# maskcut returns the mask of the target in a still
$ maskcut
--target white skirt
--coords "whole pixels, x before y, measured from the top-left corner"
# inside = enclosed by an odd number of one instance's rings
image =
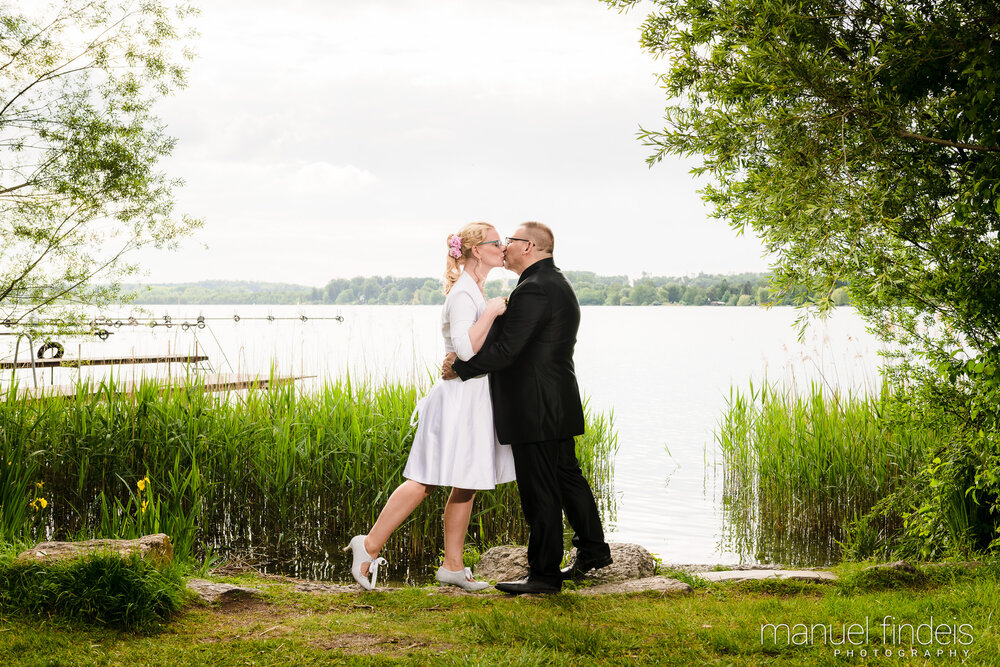
[[[513,481],[515,477],[511,447],[499,444],[495,434],[488,378],[484,376],[465,381],[438,379],[430,391],[417,405],[418,424],[412,447],[403,473],[405,478],[425,484],[482,490],[493,489],[497,484]]]

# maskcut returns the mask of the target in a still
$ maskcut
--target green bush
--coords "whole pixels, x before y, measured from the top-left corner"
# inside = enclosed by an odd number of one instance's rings
[[[926,560],[995,554],[1000,544],[1000,435],[1000,377],[995,373],[1000,361],[994,351],[971,360],[950,362],[937,369],[908,367],[910,378],[905,391],[898,390],[885,415],[886,423],[907,424],[916,429],[935,430],[939,434],[916,462],[915,474],[876,507],[873,516],[898,516],[902,519],[900,531],[891,539],[897,556]]]
[[[133,631],[147,629],[158,621],[167,619],[182,606],[184,599],[183,580],[177,567],[158,569],[137,555],[126,558],[111,553],[97,553],[70,560],[43,562],[18,561],[10,556],[0,558],[0,612],[7,614],[53,614]]]

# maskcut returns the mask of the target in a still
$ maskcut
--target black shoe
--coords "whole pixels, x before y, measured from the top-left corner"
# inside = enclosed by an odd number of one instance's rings
[[[538,580],[529,579],[509,582],[500,582],[495,585],[495,588],[506,593],[517,595],[524,594],[555,594],[561,592],[561,586]]]
[[[603,568],[613,564],[612,556],[608,555],[594,559],[580,559],[579,557],[569,566],[561,570],[564,580],[579,578],[591,570]]]

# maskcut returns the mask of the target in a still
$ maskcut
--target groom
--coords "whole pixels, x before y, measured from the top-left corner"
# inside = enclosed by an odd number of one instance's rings
[[[554,239],[550,229],[539,222],[524,222],[506,242],[505,267],[519,275],[518,283],[510,295],[505,315],[497,320],[480,352],[464,363],[448,354],[441,375],[447,379],[457,376],[464,380],[488,373],[493,404],[494,422],[499,442],[511,445],[523,511],[530,529],[528,547],[529,577],[521,582],[499,582],[495,588],[508,593],[559,593],[563,579],[577,577],[592,569],[608,566],[612,560],[591,488],[583,476],[575,454],[574,436],[584,433],[584,415],[574,369],[573,355],[581,312],[572,288],[553,260]],[[563,571],[559,567],[563,554],[563,510],[574,532],[573,543],[577,548],[577,560]]]

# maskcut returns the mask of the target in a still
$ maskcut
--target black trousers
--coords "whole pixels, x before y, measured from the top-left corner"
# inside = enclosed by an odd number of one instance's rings
[[[522,507],[529,527],[528,558],[531,579],[561,586],[560,564],[563,556],[563,511],[574,532],[573,544],[578,550],[578,557],[585,559],[597,559],[611,554],[605,539],[598,510],[591,488],[582,474],[575,452],[574,438],[570,437],[558,440],[511,445]]]

